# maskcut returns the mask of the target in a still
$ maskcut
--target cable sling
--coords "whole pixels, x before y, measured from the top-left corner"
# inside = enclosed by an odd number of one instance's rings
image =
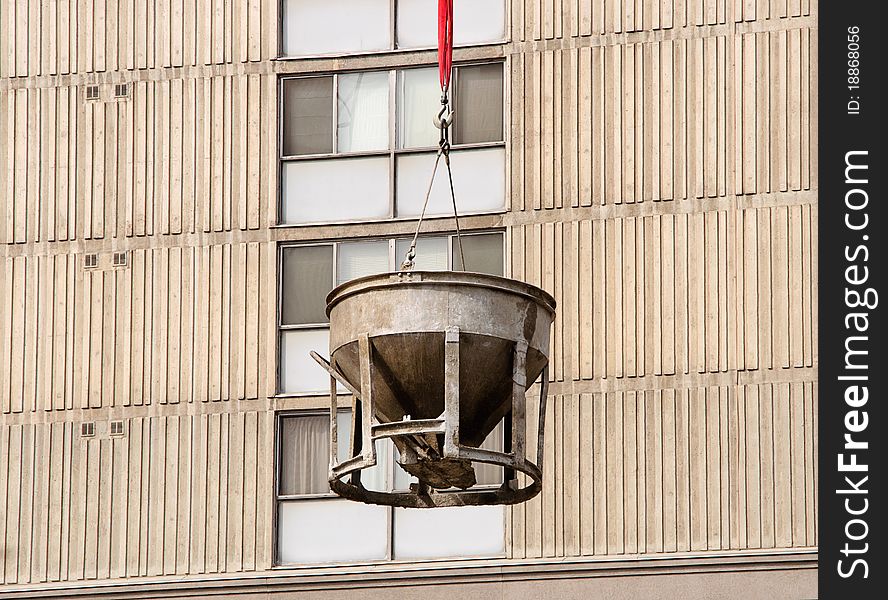
[[[400,271],[411,271],[415,264],[415,249],[421,225],[425,217],[435,178],[442,155],[447,169],[450,194],[456,228],[461,270],[466,269],[452,172],[450,160],[450,136],[449,129],[452,123],[455,111],[451,110],[449,103],[449,88],[452,70],[453,30],[453,0],[439,0],[438,45],[439,80],[441,88],[441,109],[433,119],[435,126],[440,130],[439,139],[439,147],[425,196],[422,210],[410,245],[400,266]]]

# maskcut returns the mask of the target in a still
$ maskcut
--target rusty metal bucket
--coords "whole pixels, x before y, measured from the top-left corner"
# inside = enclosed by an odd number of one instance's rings
[[[412,507],[447,506],[469,504],[506,504],[525,501],[539,492],[541,481],[541,451],[535,465],[525,457],[525,392],[542,374],[541,403],[545,403],[550,328],[555,315],[555,300],[540,288],[510,279],[476,273],[414,271],[376,275],[352,280],[334,289],[327,297],[327,310],[330,320],[330,363],[313,352],[313,357],[331,374],[331,489],[343,496],[370,503]],[[360,484],[360,470],[377,464],[373,440],[390,437],[400,451],[400,466],[420,480],[409,493],[369,491]],[[354,393],[352,458],[336,465],[336,380]],[[474,461],[503,466],[506,474],[502,488],[475,490]],[[478,448],[505,416],[507,453]],[[519,488],[515,472],[526,472],[531,483]],[[544,405],[540,409],[539,438],[542,449]]]

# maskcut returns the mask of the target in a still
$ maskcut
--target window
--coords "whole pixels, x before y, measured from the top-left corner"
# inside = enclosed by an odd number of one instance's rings
[[[124,250],[124,252],[117,252],[113,253],[112,259],[112,263],[114,267],[123,267],[127,265],[127,254]]]
[[[432,122],[441,104],[437,68],[425,67],[390,71],[348,73],[282,79],[281,86],[282,101],[281,162],[281,223],[289,224],[419,217],[435,159],[440,132]],[[505,207],[505,171],[503,63],[459,65],[455,70],[451,95],[455,114],[452,132],[452,162],[457,203],[461,214],[497,211]],[[443,163],[436,178],[427,212],[428,216],[452,214],[449,185]]]
[[[115,420],[110,422],[110,436],[124,436],[124,422],[121,420]]]
[[[121,84],[115,84],[115,93],[114,91],[115,98],[123,98],[129,96],[129,88],[127,83],[123,83]]]
[[[397,270],[409,246],[410,238],[399,238],[282,246],[280,254],[279,373],[278,389],[281,394],[311,394],[328,393],[329,375],[308,356],[311,349],[326,355],[329,343],[326,295],[337,285],[356,277]],[[499,232],[462,234],[464,254],[468,270],[496,275],[504,275],[503,233]],[[456,235],[422,236],[417,242],[415,265],[416,270],[443,270],[461,267]]]
[[[327,476],[329,465],[329,415],[325,413],[281,414],[278,419],[278,448],[277,515],[278,563],[290,564],[353,561],[368,561],[502,555],[504,551],[504,509],[500,506],[441,508],[431,510],[405,509],[363,504],[342,499],[330,491]],[[381,491],[406,490],[414,479],[397,466],[397,451],[390,440],[380,440],[376,442],[378,465],[362,473],[362,483],[366,488]],[[351,413],[346,410],[337,414],[340,462],[350,457]],[[478,484],[496,486],[502,482],[502,468],[475,464]],[[502,451],[503,431],[501,423],[483,444],[483,448]]]
[[[282,51],[285,56],[310,56],[376,52],[403,49],[433,48],[437,43],[437,0],[282,0]],[[505,20],[505,0],[454,0],[454,44],[461,46],[504,41],[506,33]]]
[[[82,422],[81,425],[81,437],[95,437],[95,422]]]
[[[98,259],[97,254],[84,254],[84,260],[83,267],[86,269],[92,269],[98,267]]]
[[[85,100],[98,100],[100,95],[99,90],[99,86],[95,85],[90,85],[85,87]]]

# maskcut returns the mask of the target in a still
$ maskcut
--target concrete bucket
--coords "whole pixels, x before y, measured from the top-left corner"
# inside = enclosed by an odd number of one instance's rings
[[[369,503],[414,507],[517,503],[531,498],[539,491],[541,482],[540,458],[536,465],[525,457],[526,391],[542,375],[538,449],[542,446],[550,328],[555,315],[555,300],[540,288],[510,279],[476,273],[414,271],[378,275],[352,280],[334,289],[327,297],[327,310],[330,320],[330,363],[313,352],[313,357],[331,374],[331,488],[342,496]],[[370,491],[360,484],[360,470],[377,464],[373,440],[390,437],[399,450],[401,467],[420,481],[407,493]],[[354,395],[351,458],[336,465],[336,379]],[[505,483],[498,489],[475,489],[474,461],[503,466]],[[505,418],[505,453],[478,448],[488,435]],[[515,473],[527,473],[529,484],[520,489]]]

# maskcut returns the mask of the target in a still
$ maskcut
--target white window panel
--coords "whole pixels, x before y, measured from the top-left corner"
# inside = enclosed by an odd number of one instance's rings
[[[388,508],[383,506],[370,505],[338,499],[282,501],[279,505],[278,526],[279,559],[283,563],[314,563],[386,559],[388,542]]]
[[[390,186],[389,181],[389,156],[283,162],[282,170],[282,191],[283,195],[282,218],[283,223],[303,223],[379,219],[389,215]]]
[[[384,241],[358,242],[341,243],[338,248],[337,285],[356,278],[389,271],[389,242]]]
[[[298,329],[296,330],[284,330],[280,332],[280,341],[279,384],[281,393],[312,393],[329,391],[329,375],[308,353],[313,350],[327,358],[329,354],[329,329]]]
[[[353,73],[340,75],[338,79],[338,91],[337,128],[338,142],[337,151],[341,153],[389,149],[389,73],[385,71]]]
[[[288,56],[300,56],[385,50],[391,48],[390,0],[283,0],[283,53]]]
[[[503,40],[505,36],[505,0],[454,0],[454,45],[469,45]],[[435,47],[437,43],[437,0],[398,0],[397,17],[397,40],[399,48],[414,48]]]
[[[428,271],[448,270],[448,237],[421,237],[417,239],[414,266],[415,270]],[[396,241],[396,263],[399,264],[404,259],[412,238],[403,238]]]
[[[438,146],[439,132],[433,120],[441,108],[440,100],[441,94],[437,68],[405,69],[398,74],[399,144],[401,148],[417,148]]]
[[[505,548],[504,506],[464,506],[432,509],[394,509],[394,520],[393,552],[394,558],[411,560],[435,558],[503,555]]]
[[[451,159],[458,213],[465,214],[501,209],[505,204],[505,150],[501,148],[488,148],[477,150],[452,151]],[[399,156],[397,160],[397,215],[401,217],[415,217],[420,216],[425,195],[434,165],[435,154],[410,154]],[[453,215],[453,210],[447,173],[442,160],[434,183],[426,215]]]

